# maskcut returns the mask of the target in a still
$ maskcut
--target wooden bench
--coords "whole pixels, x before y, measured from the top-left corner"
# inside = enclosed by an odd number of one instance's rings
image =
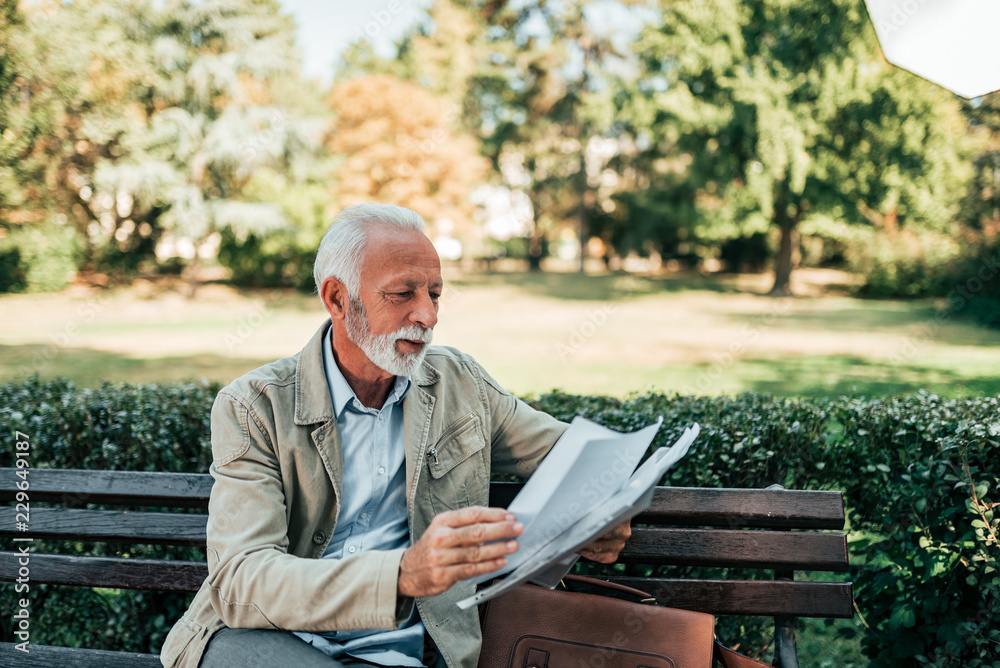
[[[651,509],[634,520],[634,532],[621,556],[626,570],[609,568],[606,579],[649,591],[661,605],[725,615],[757,615],[775,618],[775,666],[797,668],[793,622],[796,617],[852,618],[853,614],[852,583],[837,581],[795,581],[795,571],[844,572],[849,567],[842,498],[840,492],[816,491],[678,488],[658,487]],[[205,546],[207,514],[88,509],[86,504],[163,508],[206,508],[213,480],[208,474],[190,474],[33,469],[29,472],[30,518],[27,531],[16,530],[15,469],[0,469],[0,501],[10,502],[0,509],[0,533],[14,548],[0,554],[0,582],[15,582],[19,575],[18,547],[33,545],[11,539],[98,541],[124,545],[149,544]],[[204,562],[46,554],[30,552],[30,583],[195,593],[208,573]],[[31,645],[29,655],[15,649],[14,643],[0,643],[0,665],[100,668],[160,666],[157,655]],[[640,570],[637,565],[707,567],[764,570],[767,579],[709,579],[627,574]],[[514,483],[492,483],[491,505],[506,506],[521,485]]]

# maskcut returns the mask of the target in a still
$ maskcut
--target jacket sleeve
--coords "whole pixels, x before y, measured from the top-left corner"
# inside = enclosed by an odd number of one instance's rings
[[[543,412],[533,408],[504,389],[486,371],[478,367],[483,379],[486,402],[492,417],[491,452],[492,471],[512,474],[525,478],[529,477],[569,425]]]
[[[372,628],[393,629],[408,616],[412,603],[397,607],[397,579],[402,550],[367,552],[344,559],[310,559],[289,554],[286,496],[275,450],[262,421],[243,400],[222,390],[212,409],[213,487],[210,500],[207,531],[208,581],[212,605],[226,626],[237,628],[265,628],[315,632]]]

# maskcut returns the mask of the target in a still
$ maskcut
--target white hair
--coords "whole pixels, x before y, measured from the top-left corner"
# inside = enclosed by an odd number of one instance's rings
[[[316,287],[320,294],[324,280],[334,277],[343,282],[351,299],[358,299],[360,292],[360,279],[366,243],[372,231],[378,229],[394,231],[414,230],[424,234],[426,225],[418,213],[406,208],[388,204],[367,203],[346,208],[337,215],[319,245],[313,271]]]

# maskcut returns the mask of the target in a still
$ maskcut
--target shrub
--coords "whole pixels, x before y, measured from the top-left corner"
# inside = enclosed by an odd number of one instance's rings
[[[915,233],[908,230],[903,230],[890,233],[883,231],[858,236],[851,245],[848,252],[848,263],[851,270],[863,276],[864,280],[856,289],[858,296],[873,298],[919,298],[943,296],[954,286],[954,276],[964,248],[955,237],[943,234]]]
[[[932,394],[866,399],[791,400],[750,393],[733,398],[644,395],[625,400],[553,393],[532,399],[535,406],[565,420],[579,413],[616,429],[636,430],[663,414],[666,423],[652,447],[670,443],[688,423],[699,421],[703,431],[691,453],[668,474],[669,484],[688,486],[763,487],[778,483],[790,488],[844,490],[851,533],[850,545],[857,606],[870,627],[861,642],[873,666],[1000,666],[1000,515],[1000,397],[943,400]],[[88,391],[65,381],[40,382],[36,379],[0,386],[0,430],[28,432],[36,445],[33,466],[204,472],[210,463],[209,410],[217,385],[146,386],[104,385]],[[44,644],[82,645],[156,652],[170,623],[179,616],[189,598],[176,594],[71,590],[38,587],[36,593],[50,622],[33,627],[32,640]],[[765,620],[720,619],[720,636],[744,640],[744,649],[759,652],[768,641]],[[150,555],[195,558],[167,548],[148,548]],[[79,553],[110,553],[111,546],[75,546]],[[11,450],[3,449],[0,466],[11,466]]]
[[[984,325],[994,328],[1000,328],[1000,238],[983,239],[971,244],[959,263],[952,277],[948,292],[944,295],[952,312],[975,320]]]
[[[77,270],[80,248],[75,231],[67,226],[48,223],[43,225],[22,227],[10,231],[0,242],[0,292],[48,292],[60,290],[72,281]]]
[[[315,288],[312,271],[315,258],[315,249],[303,249],[292,243],[293,234],[277,233],[262,239],[252,234],[240,243],[229,231],[224,231],[218,256],[219,262],[231,271],[230,282],[235,285],[251,287],[291,287],[311,293]]]
[[[890,234],[873,234],[852,246],[850,266],[865,279],[855,292],[860,296],[878,298],[916,298],[939,297],[944,298],[951,313],[974,320],[989,327],[1000,328],[1000,239],[997,231],[966,231],[959,237],[901,232]]]

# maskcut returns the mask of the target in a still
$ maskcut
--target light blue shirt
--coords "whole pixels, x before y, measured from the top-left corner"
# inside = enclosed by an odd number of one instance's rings
[[[328,330],[324,339],[324,366],[339,431],[343,461],[343,496],[335,533],[321,558],[328,559],[350,558],[369,550],[388,550],[408,547],[410,543],[406,504],[405,457],[402,401],[411,384],[410,378],[397,376],[393,390],[381,409],[368,408],[359,401],[337,365],[332,352],[331,334]],[[294,632],[298,636],[332,657],[348,656],[387,666],[422,666],[424,627],[414,607],[410,618],[395,630],[358,630],[317,633]]]

